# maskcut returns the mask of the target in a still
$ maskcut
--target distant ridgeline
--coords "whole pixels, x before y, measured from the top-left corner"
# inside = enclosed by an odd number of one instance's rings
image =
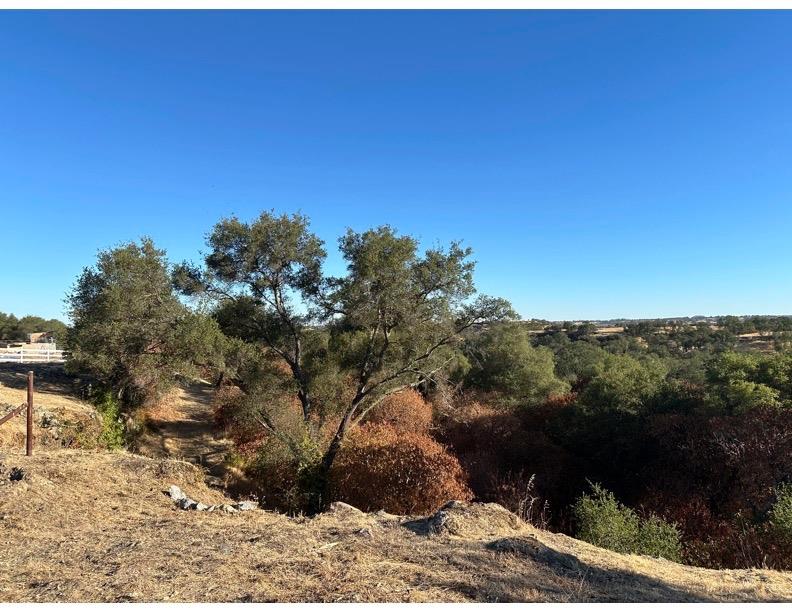
[[[739,315],[711,316],[697,315],[696,316],[647,319],[627,319],[556,321],[540,319],[528,319],[520,322],[526,329],[538,331],[577,331],[584,327],[592,331],[604,328],[621,328],[625,331],[648,331],[687,326],[709,326],[720,329],[724,329],[734,334],[785,332],[792,332],[792,315]]]

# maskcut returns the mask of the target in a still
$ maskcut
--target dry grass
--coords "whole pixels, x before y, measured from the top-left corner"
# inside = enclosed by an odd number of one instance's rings
[[[152,402],[138,409],[136,417],[144,422],[151,422],[155,424],[177,420],[183,417],[183,413],[181,409],[181,389],[174,388]]]
[[[717,571],[689,568],[668,562],[608,552],[565,537],[541,532],[507,517],[497,508],[461,505],[446,508],[444,516],[421,520],[343,510],[312,518],[292,518],[260,510],[232,515],[178,511],[162,491],[176,483],[191,497],[210,504],[225,501],[222,494],[205,486],[203,471],[188,463],[127,454],[61,450],[42,452],[31,458],[12,453],[2,458],[0,482],[0,601],[451,601],[756,601],[792,599],[791,575],[767,571]],[[13,466],[24,469],[25,477],[17,482],[8,478]]]
[[[55,417],[60,424],[81,423],[92,429],[99,429],[94,407],[73,396],[69,386],[70,380],[64,376],[60,366],[0,364],[0,416],[6,415],[9,406],[16,407],[26,402],[26,370],[30,368],[35,369],[34,414],[34,434],[37,446],[61,446],[61,440],[50,432],[40,426],[43,415],[47,413]],[[0,449],[23,449],[25,442],[25,417],[21,414],[0,426]]]
[[[49,448],[40,429],[34,458],[21,456],[24,438],[21,418],[0,428],[0,436],[12,432],[11,444],[0,445],[0,601],[191,601],[393,601],[792,601],[792,574],[768,571],[718,571],[687,567],[662,560],[616,554],[564,536],[534,529],[497,506],[454,504],[427,518],[369,514],[343,507],[315,518],[294,518],[263,511],[227,514],[178,511],[163,491],[175,483],[194,499],[210,504],[228,502],[222,493],[206,486],[207,473],[193,464],[164,457],[184,456],[204,463],[211,471],[221,468],[225,441],[214,437],[206,412],[208,404],[206,385],[189,385],[157,413],[148,450],[162,459],[130,454],[64,450],[55,441]],[[36,405],[56,414],[94,420],[93,408],[69,395],[68,383],[55,371],[38,373]],[[24,372],[5,368],[0,371],[0,400],[15,405],[24,402]],[[23,469],[22,480],[10,479],[14,467]]]

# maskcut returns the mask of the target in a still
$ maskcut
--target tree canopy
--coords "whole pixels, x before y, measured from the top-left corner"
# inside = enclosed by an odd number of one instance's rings
[[[136,403],[172,382],[176,373],[189,371],[212,353],[219,354],[221,338],[212,319],[193,313],[184,306],[173,292],[164,250],[158,250],[150,239],[144,238],[139,243],[131,243],[100,252],[95,266],[84,269],[67,298],[69,313],[73,323],[67,339],[67,348],[70,353],[68,364],[70,370],[90,375],[129,402]]]
[[[347,267],[345,276],[329,277],[321,270],[326,254],[323,243],[309,229],[308,219],[301,215],[277,215],[266,211],[249,224],[235,218],[221,219],[208,238],[209,253],[202,269],[186,263],[174,271],[174,281],[185,294],[209,296],[217,301],[218,319],[226,332],[263,347],[268,355],[285,363],[298,397],[305,423],[326,423],[331,414],[336,420],[335,429],[317,467],[320,483],[326,476],[349,429],[360,423],[387,396],[403,389],[429,383],[455,363],[464,330],[515,316],[505,300],[476,295],[470,249],[453,242],[447,249],[435,248],[419,253],[417,241],[386,226],[362,232],[348,231],[339,240],[339,249]],[[257,420],[275,436],[289,435],[278,428],[272,402],[259,402]],[[337,384],[344,384],[349,392],[320,392],[329,370]],[[240,382],[251,393],[255,386],[248,381]],[[317,395],[324,395],[325,401],[317,402]]]

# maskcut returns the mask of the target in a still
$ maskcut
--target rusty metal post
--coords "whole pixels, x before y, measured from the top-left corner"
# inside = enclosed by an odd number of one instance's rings
[[[29,371],[27,377],[27,415],[26,438],[26,456],[32,456],[33,448],[33,381],[34,375],[33,371]]]

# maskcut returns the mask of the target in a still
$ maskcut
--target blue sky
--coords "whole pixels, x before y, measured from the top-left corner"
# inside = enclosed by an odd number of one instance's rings
[[[1,229],[0,311],[61,317],[65,291],[100,249],[148,234],[176,260],[198,258],[207,232],[220,217],[233,213],[248,220],[264,209],[305,212],[330,249],[329,270],[341,270],[334,243],[347,225],[360,230],[386,223],[419,237],[425,246],[461,239],[475,250],[478,286],[484,292],[509,298],[523,316],[555,319],[792,312],[792,12],[383,12],[4,12],[0,14],[0,222]]]

